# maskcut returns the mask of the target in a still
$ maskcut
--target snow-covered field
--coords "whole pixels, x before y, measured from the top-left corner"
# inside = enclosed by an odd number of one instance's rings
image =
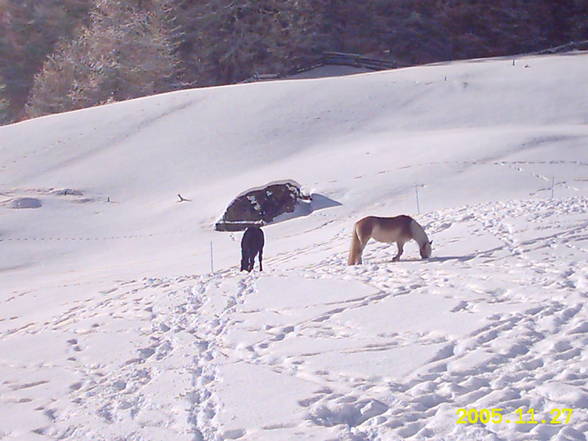
[[[0,440],[200,441],[225,440],[297,440],[392,441],[396,440],[577,441],[588,437],[588,255],[588,52],[513,59],[476,60],[333,78],[301,79],[184,91],[33,120],[0,128]],[[210,228],[231,199],[245,189],[284,179],[295,179],[315,195],[313,213],[266,227],[264,273],[239,274],[240,234],[216,233]],[[415,243],[408,244],[401,262],[391,262],[396,247],[370,242],[362,266],[346,266],[352,223],[365,215],[399,215],[414,215],[433,240],[433,258],[420,261]],[[459,409],[503,409],[503,423],[456,424]],[[574,410],[569,423],[550,424],[553,408]],[[534,409],[538,424],[516,424],[519,409]],[[210,243],[214,250],[214,273],[210,268]],[[192,202],[177,202],[178,193]]]

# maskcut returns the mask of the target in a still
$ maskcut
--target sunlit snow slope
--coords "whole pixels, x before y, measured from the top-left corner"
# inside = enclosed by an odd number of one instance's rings
[[[37,119],[0,128],[0,440],[318,440],[585,440],[588,435],[588,306],[588,52],[561,55],[468,61],[333,78],[291,80],[183,91]],[[247,189],[282,179],[295,179],[314,195],[314,213],[265,227],[264,273],[239,274],[240,234],[216,233],[211,226],[234,196]],[[433,240],[433,258],[421,261],[415,244],[408,244],[401,262],[391,262],[396,246],[369,243],[362,266],[345,266],[352,224],[364,215],[413,215]],[[459,408],[504,409],[502,423],[456,424]],[[516,424],[518,409],[534,409],[537,424]],[[574,409],[569,423],[551,424],[554,409]],[[178,193],[191,201],[178,203]]]

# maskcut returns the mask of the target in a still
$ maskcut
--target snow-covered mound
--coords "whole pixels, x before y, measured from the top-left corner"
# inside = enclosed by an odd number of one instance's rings
[[[25,209],[38,208],[42,206],[41,200],[34,198],[26,197],[24,198],[17,198],[8,200],[6,204],[8,207],[16,209]]]
[[[588,53],[516,59],[477,60],[331,78],[288,80],[184,91],[37,119],[0,128],[0,439],[5,440],[372,440],[585,440],[588,434],[587,273],[588,215]],[[228,200],[243,189],[289,176],[331,203],[321,210],[265,228],[264,273],[239,274],[239,236],[214,232],[212,226]],[[362,266],[345,266],[352,222],[366,215],[394,216],[412,214],[433,238],[433,259],[420,261],[415,244],[408,244],[402,262],[391,262],[395,246],[369,243]],[[457,424],[459,409],[504,409],[502,423]],[[538,424],[516,424],[518,408],[534,409]],[[550,425],[554,409],[574,409],[570,421]],[[9,200],[39,200],[37,209],[12,210]],[[191,201],[178,203],[177,193]]]

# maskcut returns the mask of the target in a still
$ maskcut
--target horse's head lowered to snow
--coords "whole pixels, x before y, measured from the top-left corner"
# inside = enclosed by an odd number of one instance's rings
[[[420,254],[422,258],[427,258],[431,257],[432,251],[432,241],[427,241],[421,245],[420,248]]]

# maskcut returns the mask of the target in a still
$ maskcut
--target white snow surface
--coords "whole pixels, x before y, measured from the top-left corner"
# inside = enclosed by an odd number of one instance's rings
[[[182,91],[36,119],[0,128],[0,440],[194,441],[243,440],[386,441],[390,440],[585,441],[588,435],[588,264],[588,53],[509,59],[474,60],[331,78],[289,80]],[[214,232],[213,223],[235,194],[273,180],[295,179],[311,191],[342,204],[265,227],[264,272],[240,273],[240,235]],[[367,215],[390,216],[412,214],[433,241],[433,258],[421,261],[415,243],[409,243],[400,262],[392,262],[396,246],[369,242],[362,266],[345,265],[353,222]],[[456,424],[459,409],[503,409],[503,423]],[[518,408],[533,409],[539,424],[515,424]],[[550,424],[553,409],[574,409],[568,424]],[[13,201],[34,201],[35,209],[15,209]],[[192,201],[177,203],[177,193]],[[211,272],[210,243],[215,253]]]

